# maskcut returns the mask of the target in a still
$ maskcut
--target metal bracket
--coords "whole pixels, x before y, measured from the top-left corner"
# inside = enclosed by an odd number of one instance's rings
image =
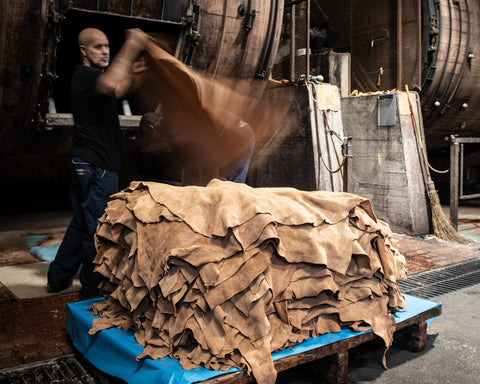
[[[241,17],[245,17],[244,24],[244,28],[247,33],[251,31],[253,28],[254,20],[256,16],[257,11],[255,10],[251,10],[250,7],[250,2],[249,2],[247,7],[245,4],[241,4],[238,8],[238,13]]]

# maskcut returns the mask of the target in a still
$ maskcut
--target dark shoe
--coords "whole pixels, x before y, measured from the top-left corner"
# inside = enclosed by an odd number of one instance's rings
[[[73,278],[71,278],[66,281],[62,283],[58,284],[52,283],[48,283],[47,292],[52,293],[57,293],[62,291],[68,288],[72,285],[73,281]]]
[[[81,297],[84,299],[90,299],[97,298],[102,296],[99,291],[98,289],[86,289],[82,288],[80,292]]]

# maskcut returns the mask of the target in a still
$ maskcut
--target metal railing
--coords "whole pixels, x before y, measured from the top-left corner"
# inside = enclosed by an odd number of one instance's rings
[[[463,189],[464,179],[463,181],[464,159],[464,144],[480,144],[480,138],[474,138],[468,137],[460,138],[452,135],[451,137],[450,156],[450,219],[455,228],[458,228],[458,208],[460,200],[464,200],[480,198],[480,194],[471,194],[465,195]]]

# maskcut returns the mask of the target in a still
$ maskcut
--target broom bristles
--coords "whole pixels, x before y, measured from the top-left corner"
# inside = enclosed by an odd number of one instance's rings
[[[438,193],[430,176],[429,167],[427,156],[417,125],[415,115],[409,93],[408,85],[405,85],[410,112],[413,118],[412,122],[416,133],[416,138],[417,148],[423,156],[423,165],[422,170],[426,175],[426,186],[427,192],[430,202],[432,217],[432,221],[434,233],[440,239],[462,243],[469,243],[470,241],[459,235],[458,232],[451,222],[445,214],[441,206]]]
[[[461,243],[468,243],[469,241],[460,235],[445,214],[441,206],[438,194],[436,190],[429,190],[428,193],[432,214],[432,221],[434,233],[438,238],[445,240],[451,241],[455,241]]]

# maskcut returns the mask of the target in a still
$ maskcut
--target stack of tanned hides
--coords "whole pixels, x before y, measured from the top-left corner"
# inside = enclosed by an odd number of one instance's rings
[[[274,383],[276,376],[271,353],[324,333],[340,331],[341,327],[348,327],[356,331],[372,330],[390,346],[395,326],[393,311],[406,306],[396,283],[405,276],[405,260],[392,245],[391,232],[386,224],[376,219],[369,201],[361,197],[344,193],[298,191],[291,188],[252,188],[246,185],[213,179],[206,187],[176,187],[159,183],[133,182],[130,187],[113,196],[99,224],[96,236],[97,249],[96,268],[105,278],[100,287],[107,293],[106,300],[94,304],[94,312],[101,317],[94,320],[91,335],[110,326],[133,330],[137,341],[146,348],[138,358],[150,357],[155,359],[167,356],[177,358],[185,369],[201,366],[217,370],[233,366],[248,369],[259,383]]]

